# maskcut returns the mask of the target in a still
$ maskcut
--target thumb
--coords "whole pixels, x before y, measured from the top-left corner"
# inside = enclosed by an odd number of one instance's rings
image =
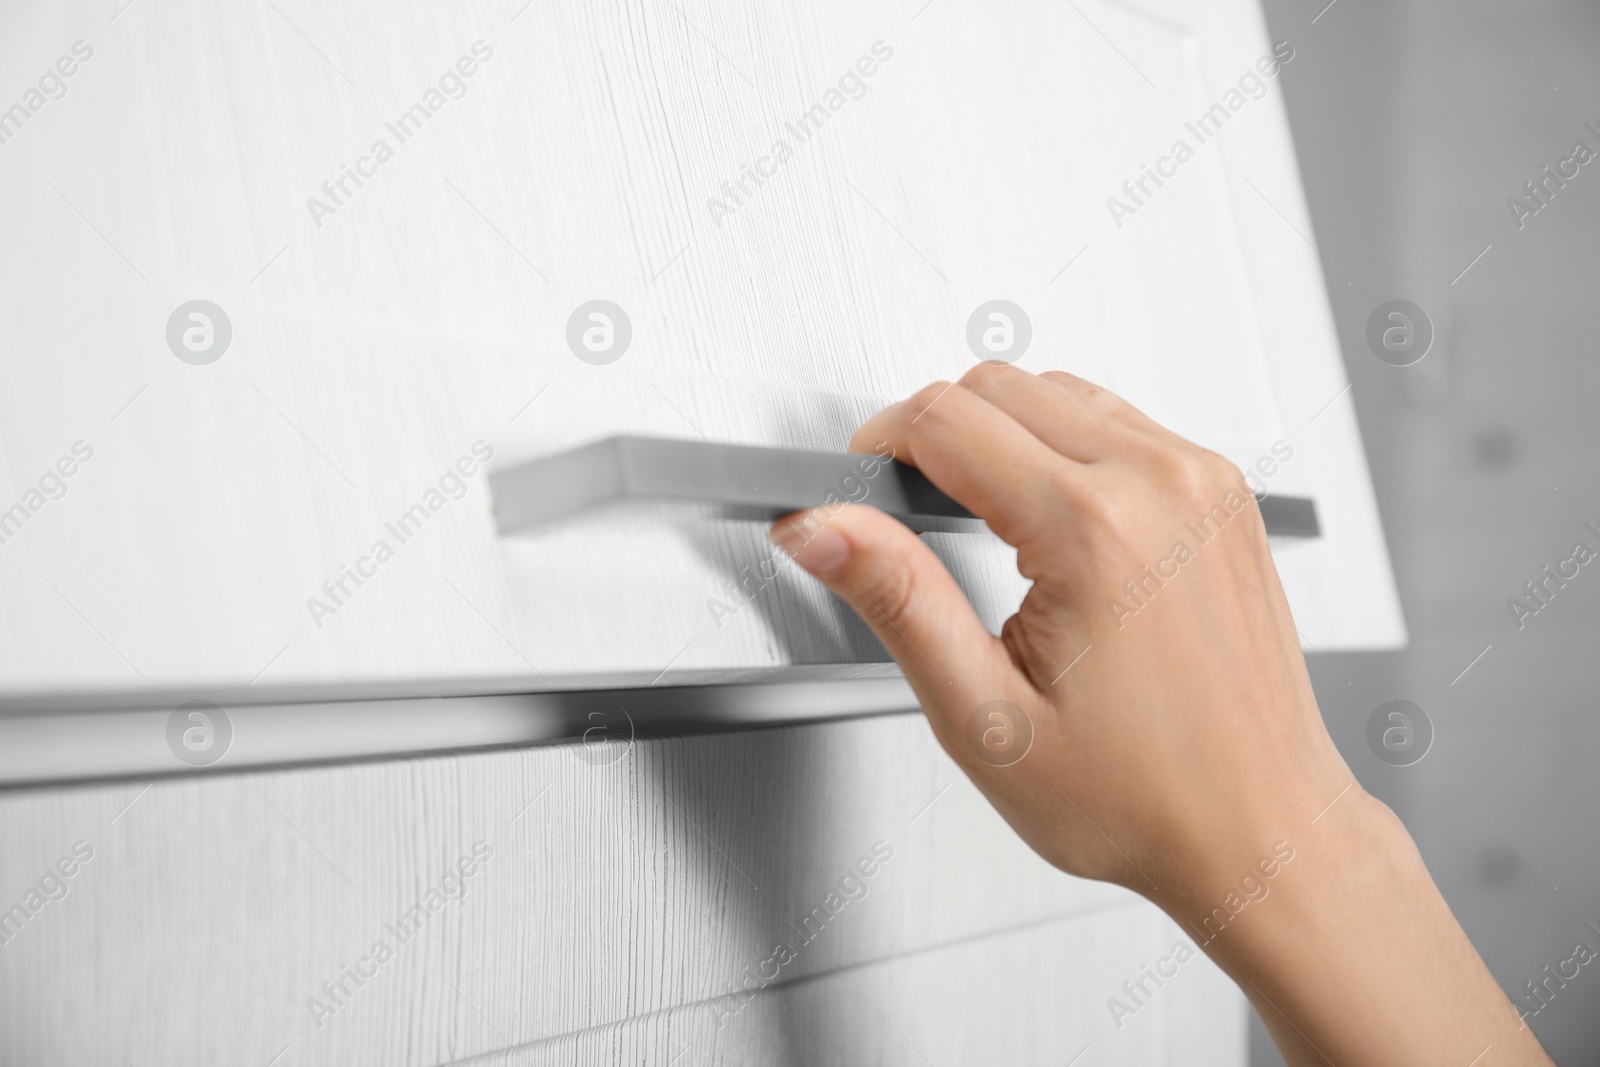
[[[899,521],[868,505],[847,505],[796,513],[777,521],[770,539],[860,614],[897,661],[930,716],[959,714],[1005,691],[1013,668],[999,640],[987,631],[951,574],[922,540]]]

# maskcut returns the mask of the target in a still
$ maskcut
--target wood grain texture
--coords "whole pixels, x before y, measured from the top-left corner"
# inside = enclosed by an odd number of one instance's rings
[[[0,795],[0,904],[19,902],[78,840],[94,852],[65,882],[67,888],[0,947],[0,1061],[9,1063],[264,1064],[288,1046],[283,1064],[439,1064],[531,1044],[552,1061],[667,1062],[690,1040],[704,1044],[688,1062],[742,1062],[759,1049],[798,1063],[857,1032],[864,1062],[903,1055],[861,1025],[863,1006],[841,1002],[846,977],[919,1043],[972,1050],[993,1039],[1016,1062],[1041,1062],[1075,1040],[1160,1050],[1170,1027],[1234,1050],[1244,1002],[1193,961],[1145,1014],[1115,1026],[1104,1000],[1175,936],[1160,914],[1126,891],[1061,875],[1023,846],[936,746],[920,716],[893,717],[633,744],[604,765],[567,746],[274,773]],[[784,938],[795,948],[775,984],[727,1023],[728,1046],[715,1036],[719,1001]],[[480,842],[493,851],[406,941],[389,926],[445,883],[444,871]],[[349,965],[370,973],[330,1015],[307,1005]],[[893,854],[853,885],[844,879],[875,847]],[[962,1018],[957,994],[982,979],[992,986]],[[379,939],[391,943],[393,959],[362,963]],[[1168,1062],[1139,1053],[1106,1062]],[[988,1011],[1009,1002],[1012,1023]],[[817,906],[837,912],[805,925]]]
[[[1318,648],[1392,643],[1403,635],[1351,410],[1336,398],[1343,380],[1277,86],[1249,104],[1134,216],[1114,226],[1105,203],[1271,48],[1252,1],[1054,4],[740,5],[691,2],[232,5],[180,0],[114,12],[28,5],[7,15],[0,64],[41,71],[81,39],[94,55],[0,150],[0,284],[8,295],[0,401],[0,509],[25,501],[44,471],[81,439],[95,454],[0,547],[0,687],[13,696],[41,690],[509,678],[522,687],[721,678],[793,664],[882,662],[876,642],[812,584],[785,577],[720,626],[707,605],[767,552],[758,527],[655,514],[513,540],[495,539],[479,473],[402,545],[387,529],[481,440],[503,461],[622,430],[837,449],[878,404],[970,366],[965,320],[979,302],[1001,295],[1027,308],[1035,334],[1024,367],[1067,367],[1117,389],[1181,431],[1249,465],[1280,437],[1297,451],[1272,487],[1317,496],[1329,535],[1281,556],[1298,623]],[[163,331],[175,307],[198,296],[226,308],[234,340],[218,363],[191,367],[169,352]],[[946,547],[987,619],[1003,619],[1022,592],[1003,546],[973,537]],[[596,296],[627,308],[634,341],[618,363],[591,367],[566,348],[567,317]],[[388,129],[481,40],[489,55],[404,144]],[[306,206],[383,138],[394,154],[326,214]],[[317,618],[309,602],[384,539],[396,555]],[[830,92],[880,40],[893,54],[829,111]],[[730,215],[710,208],[750,166],[772,171]],[[829,118],[804,139],[788,126],[819,103]],[[786,137],[794,154],[779,166],[760,163]]]
[[[1158,988],[1146,978],[1152,997],[1132,1015],[1115,1016],[1106,1006],[1123,980],[1136,978],[1183,939],[1175,928],[1162,929],[1143,905],[1131,905],[830,972],[763,992],[730,1018],[716,1005],[694,1005],[463,1061],[473,1067],[583,1063],[839,1065],[1060,1065],[1073,1063],[1115,1065],[1181,1064],[1185,1067],[1237,1067],[1247,1062],[1241,995],[1229,979],[1203,956],[1182,964],[1173,980]]]

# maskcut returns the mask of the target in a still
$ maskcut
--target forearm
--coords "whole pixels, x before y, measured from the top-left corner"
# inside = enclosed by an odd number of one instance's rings
[[[1434,1063],[1455,1067],[1552,1063],[1489,973],[1436,888],[1411,838],[1391,811],[1356,786],[1312,822],[1302,818],[1278,831],[1295,856],[1262,884],[1270,890],[1234,915],[1215,906],[1238,888],[1220,866],[1181,901],[1162,902],[1252,1000],[1290,1064],[1412,1065]],[[1274,840],[1235,851],[1235,867],[1253,850],[1269,855]]]

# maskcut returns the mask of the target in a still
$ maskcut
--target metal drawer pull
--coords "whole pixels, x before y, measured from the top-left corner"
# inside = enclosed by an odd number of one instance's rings
[[[904,463],[865,453],[830,452],[633,436],[618,436],[490,473],[489,482],[497,526],[503,536],[616,504],[634,501],[662,501],[709,505],[722,515],[768,521],[797,510],[839,500],[872,504],[918,531],[971,532],[987,530],[985,523],[933,485],[920,471]],[[1315,537],[1321,533],[1313,499],[1272,495],[1257,500],[1270,536]]]

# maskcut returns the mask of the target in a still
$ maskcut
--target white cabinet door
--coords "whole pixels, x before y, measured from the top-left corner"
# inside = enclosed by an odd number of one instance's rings
[[[1130,1017],[1122,986],[1192,939],[1130,891],[1061,874],[1028,849],[939,747],[919,715],[612,746],[603,761],[579,745],[410,760],[0,794],[0,1063],[33,1065],[134,1064],[360,1065],[519,1064],[777,1065],[923,1063],[905,1041],[939,1064],[1065,1065],[1092,1044],[1080,1064],[1242,1066],[1246,1003],[1236,986],[1198,954]]]
[[[4,14],[0,69],[39,78],[5,82],[0,147],[0,351],[0,683],[6,694],[393,685],[445,691],[884,672],[882,649],[835,602],[789,570],[741,597],[740,572],[768,556],[762,526],[675,512],[635,512],[502,541],[491,525],[483,468],[618,431],[835,449],[882,402],[972,365],[968,317],[992,298],[1024,308],[1032,333],[1021,366],[1073,368],[1248,467],[1282,440],[1296,450],[1270,487],[1317,496],[1328,535],[1283,557],[1301,629],[1321,647],[1393,643],[1403,633],[1324,299],[1275,78],[1274,50],[1253,2],[898,4],[719,5],[695,0],[610,4],[176,3],[97,13],[27,2]],[[995,626],[1023,591],[1004,548],[986,535],[932,536]]]

